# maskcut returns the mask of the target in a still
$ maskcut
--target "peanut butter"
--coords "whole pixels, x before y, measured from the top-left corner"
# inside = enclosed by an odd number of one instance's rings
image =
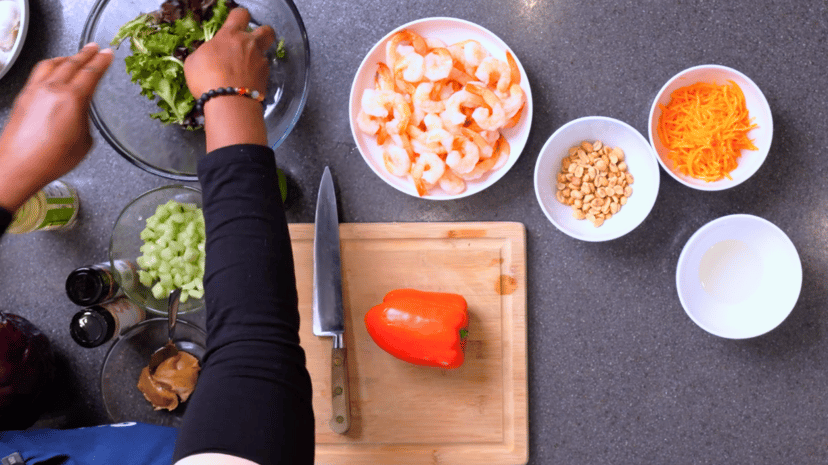
[[[155,373],[150,374],[149,367],[144,367],[139,378],[137,386],[144,396],[153,406],[155,410],[167,409],[171,411],[178,407],[180,402],[185,402],[194,390],[200,369],[198,360],[189,353],[181,351],[176,355],[165,360],[156,368]]]

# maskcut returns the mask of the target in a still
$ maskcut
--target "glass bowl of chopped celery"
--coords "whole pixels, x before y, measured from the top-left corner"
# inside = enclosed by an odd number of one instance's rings
[[[205,139],[196,114],[191,111],[196,100],[186,87],[183,75],[183,60],[219,27],[227,13],[226,9],[231,0],[195,0],[188,2],[165,2],[161,0],[97,0],[86,21],[80,43],[96,42],[104,48],[115,40],[123,39],[119,45],[113,47],[115,58],[112,65],[99,84],[91,103],[91,119],[112,148],[130,162],[150,173],[179,181],[195,181],[197,157],[205,152]],[[274,149],[281,144],[295,125],[304,107],[308,93],[310,59],[308,38],[303,22],[293,0],[235,0],[239,5],[249,10],[251,15],[251,27],[270,24],[276,32],[277,40],[268,52],[272,67],[265,97],[265,118],[269,143]],[[183,18],[167,17],[152,20],[152,14],[168,3],[179,5],[194,5],[203,12],[192,10],[177,14]],[[170,31],[181,39],[180,43],[168,44],[169,35],[155,40],[148,30]],[[137,47],[130,37],[123,37],[130,30],[141,38]]]
[[[194,312],[203,308],[204,240],[205,236],[201,192],[195,188],[179,185],[170,185],[150,190],[130,202],[123,210],[115,222],[110,241],[109,255],[116,280],[128,298],[153,314],[166,315],[169,293],[176,288],[182,288],[179,314]]]

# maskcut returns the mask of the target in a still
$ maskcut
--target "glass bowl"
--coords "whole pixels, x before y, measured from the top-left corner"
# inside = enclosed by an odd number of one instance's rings
[[[183,402],[173,411],[155,410],[137,387],[138,380],[142,370],[148,363],[153,352],[162,347],[168,340],[168,320],[164,318],[154,318],[140,323],[131,328],[112,344],[105,357],[101,373],[101,391],[106,410],[113,422],[137,421],[152,424],[176,427],[180,427],[187,402]],[[204,330],[186,321],[179,319],[176,324],[176,328],[174,340],[176,347],[191,354],[201,361],[206,349],[206,334]]]
[[[125,69],[124,58],[131,54],[129,45],[127,40],[114,50],[115,60],[100,82],[91,102],[91,119],[112,148],[130,162],[150,173],[179,181],[196,181],[196,163],[198,155],[206,153],[203,130],[189,131],[174,125],[165,126],[148,115],[159,111],[155,103],[140,95],[140,87],[132,82]],[[280,145],[295,125],[304,107],[308,92],[310,57],[308,40],[304,24],[292,0],[245,0],[240,3],[250,11],[253,24],[268,24],[274,28],[278,39],[284,39],[287,57],[274,61],[271,69],[266,99],[265,118],[269,144],[274,148]],[[80,43],[95,42],[105,48],[122,25],[138,16],[158,9],[163,0],[98,0],[93,7],[84,26]]]
[[[156,207],[174,199],[181,203],[193,203],[202,208],[202,196],[199,190],[191,187],[179,185],[170,185],[150,190],[130,202],[123,210],[115,222],[110,240],[109,257],[116,282],[120,285],[127,297],[150,313],[167,316],[168,310],[167,298],[157,299],[152,295],[151,290],[139,282],[135,271],[139,269],[135,261],[142,253],[139,249],[144,243],[139,234],[146,226],[146,219],[155,213]],[[178,314],[194,313],[204,307],[204,299],[191,298],[180,304]]]

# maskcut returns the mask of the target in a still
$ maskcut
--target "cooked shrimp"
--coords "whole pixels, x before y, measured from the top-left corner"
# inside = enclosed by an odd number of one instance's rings
[[[492,131],[484,130],[479,133],[480,135],[486,142],[490,146],[494,146],[499,138],[501,134],[496,130]]]
[[[423,55],[427,52],[427,48],[425,40],[417,34],[409,30],[401,30],[392,36],[386,44],[386,59],[388,66],[392,69],[394,69],[397,61],[401,55],[399,48],[399,46],[407,43],[418,53]]]
[[[447,47],[445,43],[441,40],[437,38],[433,37],[426,37],[428,38],[424,38],[427,48],[431,49],[438,48],[445,48]]]
[[[519,84],[514,84],[509,87],[509,92],[500,96],[502,103],[504,112],[506,116],[506,119],[510,119],[518,113],[524,105],[525,99],[525,95]]]
[[[393,117],[386,127],[389,133],[399,133],[405,129],[409,122],[411,115],[411,108],[405,100],[403,96],[393,91],[385,90],[378,90],[366,89],[363,94],[361,102],[363,111],[368,115],[381,118],[388,118],[391,112]]]
[[[478,42],[474,40],[467,40],[447,47],[455,61],[455,66],[469,75],[474,75],[476,69],[484,58],[490,55],[487,50]]]
[[[377,71],[375,75],[375,88],[378,90],[386,90],[393,91],[395,86],[393,74],[392,73],[388,66],[383,63],[379,63]]]
[[[405,176],[409,171],[411,167],[411,161],[409,155],[405,149],[397,145],[391,144],[386,144],[383,148],[382,154],[384,164],[388,172],[396,176]]]
[[[462,112],[462,108],[477,108],[484,104],[484,100],[479,96],[465,90],[460,90],[447,99],[446,104],[446,110],[440,114],[444,121],[449,121],[451,125],[462,125],[467,119],[466,115]]]
[[[494,144],[489,144],[483,136],[479,133],[464,127],[460,129],[461,134],[467,138],[471,141],[477,146],[480,153],[480,158],[488,158],[492,156],[494,148],[493,147]],[[501,136],[497,132],[498,137]]]
[[[466,187],[465,181],[456,175],[450,170],[445,170],[444,174],[439,180],[439,186],[447,195],[457,195],[465,191]]]
[[[446,157],[446,165],[453,171],[458,174],[466,174],[473,170],[480,159],[480,152],[478,146],[472,141],[463,137],[458,137],[454,139],[454,143],[451,150]]]
[[[469,173],[461,174],[457,173],[461,178],[468,181],[473,180],[477,180],[487,173],[494,170],[498,169],[504,165],[508,159],[510,152],[509,143],[501,136],[495,146],[493,156],[487,159],[480,161]]]
[[[419,109],[426,113],[439,113],[445,110],[445,103],[441,101],[433,100],[432,93],[434,89],[434,83],[426,82],[422,82],[417,87],[412,97],[412,101],[415,111]]]
[[[511,70],[508,64],[496,58],[490,56],[483,59],[477,68],[474,76],[487,86],[492,86],[501,92],[507,92],[512,81]]]
[[[440,155],[446,154],[448,150],[441,141],[435,138],[430,139],[426,131],[421,130],[419,127],[411,125],[408,128],[408,134],[411,139],[411,144],[412,148],[415,153],[431,152]],[[453,137],[449,135],[449,139],[453,140]]]
[[[423,120],[426,127],[425,138],[426,143],[440,142],[445,148],[446,151],[451,147],[453,138],[452,134],[447,130],[445,128],[442,119],[436,114],[427,114]]]
[[[430,152],[422,152],[411,168],[410,173],[414,181],[415,187],[421,196],[426,194],[428,190],[428,185],[435,185],[445,172],[445,164],[439,156]]]
[[[405,81],[415,83],[421,81],[423,78],[425,69],[424,64],[424,57],[416,52],[403,55],[403,56],[395,62],[394,71],[394,75],[398,80],[401,79]]]
[[[424,76],[431,81],[439,81],[448,78],[453,68],[453,60],[451,55],[446,48],[434,48],[426,55],[424,60],[425,68]]]
[[[490,89],[473,83],[468,83],[465,88],[469,92],[481,97],[488,108],[482,106],[475,109],[472,114],[472,118],[483,130],[498,130],[506,121],[506,116],[501,101]]]
[[[495,149],[496,156],[491,157],[497,160],[490,170],[495,171],[499,169],[505,165],[510,155],[510,146],[506,138],[501,136],[497,143]]]
[[[369,115],[362,110],[360,110],[357,117],[357,124],[360,130],[367,134],[371,135],[375,135],[379,132],[382,122],[380,118],[373,117]]]
[[[520,71],[516,61],[510,52],[506,50],[506,56],[508,65],[509,65],[511,77],[511,82],[514,86],[514,84],[520,84],[521,78]]]

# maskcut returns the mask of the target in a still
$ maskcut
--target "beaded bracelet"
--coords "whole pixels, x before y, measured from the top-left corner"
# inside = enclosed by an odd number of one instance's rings
[[[224,95],[233,95],[244,96],[256,100],[264,105],[264,96],[260,92],[243,87],[220,87],[206,92],[196,101],[194,110],[199,113],[203,113],[203,108],[207,101],[214,97]]]

